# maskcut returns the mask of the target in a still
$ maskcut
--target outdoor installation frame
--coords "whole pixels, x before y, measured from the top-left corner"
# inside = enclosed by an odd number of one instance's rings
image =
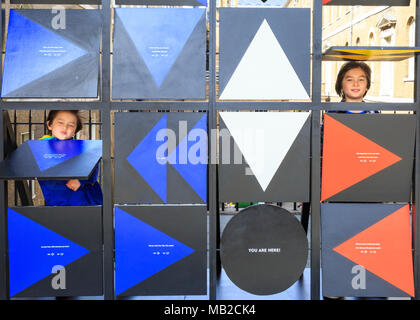
[[[208,0],[209,41],[208,46],[208,99],[204,101],[111,101],[111,36],[112,32],[111,17],[111,0],[102,0],[102,4],[99,8],[102,14],[102,43],[100,75],[99,101],[86,101],[82,102],[68,101],[53,102],[49,101],[27,101],[11,102],[0,99],[0,123],[3,127],[0,131],[0,160],[4,159],[6,129],[3,125],[3,110],[49,110],[70,109],[99,110],[101,115],[101,138],[103,142],[102,174],[104,202],[103,207],[104,262],[104,299],[109,300],[115,299],[114,290],[114,229],[113,218],[114,212],[111,146],[112,138],[112,120],[111,115],[113,111],[122,110],[150,111],[155,110],[187,110],[204,111],[208,113],[208,131],[217,129],[217,112],[227,110],[231,111],[248,110],[293,110],[312,111],[311,152],[311,185],[310,189],[311,211],[311,265],[311,299],[319,300],[321,296],[320,273],[321,262],[320,225],[321,150],[321,111],[326,110],[396,110],[395,103],[333,103],[321,102],[322,30],[322,0],[313,0],[312,23],[312,49],[311,102],[251,102],[242,101],[230,102],[216,101],[216,0]],[[217,165],[209,160],[208,169],[208,189],[209,229],[209,300],[216,300],[217,267],[218,219],[220,205],[217,190]],[[8,291],[7,226],[7,182],[3,180],[0,184],[0,300],[9,299]],[[415,80],[414,103],[399,103],[398,110],[415,111],[417,118],[416,142],[420,141],[420,119],[419,115],[420,85],[418,78],[420,67],[419,56],[415,57]],[[420,230],[420,215],[415,215],[414,254],[415,299],[420,299]],[[417,142],[415,152],[414,203],[420,202],[420,149]],[[420,25],[416,22],[416,46],[420,46]],[[420,0],[416,0],[416,17],[420,16]],[[89,4],[90,0],[79,0],[79,4]],[[209,150],[212,150],[214,141],[209,140]],[[3,47],[3,33],[0,33],[0,41]],[[0,26],[4,23],[0,14]],[[47,2],[39,0],[39,4]],[[66,2],[74,4],[73,0]],[[3,5],[0,1],[0,10]],[[67,3],[63,0],[58,2]]]

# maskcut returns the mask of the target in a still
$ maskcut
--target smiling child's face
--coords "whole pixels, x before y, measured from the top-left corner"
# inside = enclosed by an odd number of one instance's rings
[[[343,90],[346,102],[362,102],[364,96],[367,91],[367,80],[365,72],[360,68],[355,68],[346,72],[343,78],[342,85]]]
[[[77,117],[73,113],[66,111],[60,111],[52,121],[52,123],[47,123],[47,127],[51,132],[53,136],[60,140],[66,140],[72,138],[75,134],[77,126]]]

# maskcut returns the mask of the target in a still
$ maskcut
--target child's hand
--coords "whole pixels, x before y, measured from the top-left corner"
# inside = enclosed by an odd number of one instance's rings
[[[81,185],[80,181],[76,179],[73,179],[69,180],[66,184],[66,186],[70,189],[74,191],[77,191]]]

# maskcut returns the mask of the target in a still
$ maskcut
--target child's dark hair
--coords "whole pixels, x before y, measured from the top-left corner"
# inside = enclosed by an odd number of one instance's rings
[[[345,64],[341,67],[336,79],[335,89],[337,93],[340,97],[345,98],[344,93],[342,89],[342,85],[343,79],[345,75],[348,71],[352,69],[361,68],[364,72],[366,77],[367,83],[367,89],[368,91],[369,90],[371,83],[371,69],[366,63],[358,61],[350,61]],[[367,92],[367,91],[366,91],[364,95],[365,96]]]
[[[58,113],[62,111],[71,113],[76,116],[77,121],[76,130],[75,129],[75,134],[81,130],[83,126],[81,115],[80,116],[79,110],[51,110],[48,115],[46,122],[49,125],[51,125],[53,121],[56,117]],[[48,133],[51,134],[50,130],[48,130]]]

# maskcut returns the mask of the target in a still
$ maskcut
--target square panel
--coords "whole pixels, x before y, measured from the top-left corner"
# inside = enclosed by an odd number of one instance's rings
[[[321,201],[368,202],[384,202],[388,201],[403,202],[409,202],[412,182],[415,133],[415,115],[365,114],[342,114],[330,113],[324,115],[324,126],[322,176]]]
[[[115,10],[115,20],[113,62],[112,99],[205,99],[206,45],[206,17],[204,8],[120,8]]]
[[[220,201],[246,202],[251,201],[266,201],[270,202],[287,201],[309,201],[310,173],[310,112],[220,112],[219,165],[219,195]]]
[[[220,8],[220,30],[219,34],[220,42],[220,61],[219,100],[293,100],[305,100],[310,98],[310,9],[268,8]]]
[[[94,98],[98,97],[99,55],[101,24],[102,26],[100,10],[66,10],[55,13],[51,10],[11,10],[10,14],[5,56],[2,87],[2,97],[9,98]]]
[[[169,113],[153,112],[149,113],[141,112],[137,113],[115,113],[115,202],[120,204],[127,203],[155,203],[159,204],[168,203],[206,203],[207,199],[207,114],[199,112],[177,112]]]
[[[102,157],[102,140],[29,140],[21,145],[4,160],[0,162],[0,178],[13,180],[32,179],[88,179]]]
[[[414,286],[411,238],[410,213],[409,205],[399,204],[351,204],[331,203],[321,205],[322,245],[322,284],[324,296],[377,297],[395,297],[414,296]]]
[[[9,257],[9,290],[11,297],[84,296],[97,296],[102,295],[103,272],[102,235],[102,207],[79,207],[75,206],[69,207],[16,207],[8,208],[8,235]]]
[[[207,229],[206,206],[200,205],[178,206],[168,205],[164,206],[115,206],[115,296],[124,296],[155,295],[206,295],[207,281],[207,254],[206,247]]]

